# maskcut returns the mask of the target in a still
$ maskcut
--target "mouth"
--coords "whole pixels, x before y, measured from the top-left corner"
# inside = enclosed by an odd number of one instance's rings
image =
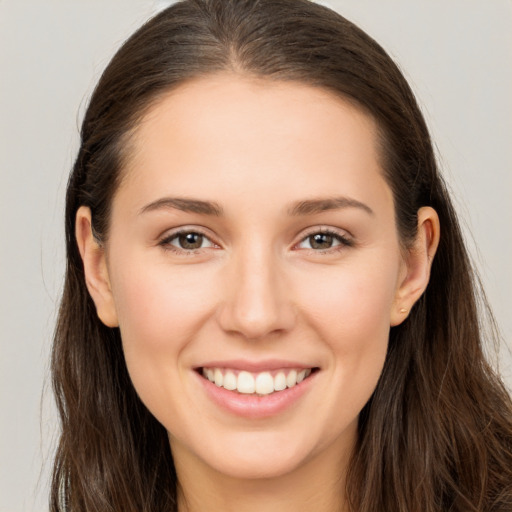
[[[196,369],[199,375],[206,379],[220,388],[242,395],[264,396],[277,394],[283,391],[296,387],[304,381],[310,378],[312,374],[316,373],[320,369],[318,367],[300,368],[302,367],[276,369],[257,372],[253,372],[231,368],[213,367],[201,367]]]

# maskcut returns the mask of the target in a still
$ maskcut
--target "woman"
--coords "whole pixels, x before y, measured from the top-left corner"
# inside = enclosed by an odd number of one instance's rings
[[[453,208],[437,169],[428,131],[409,86],[385,52],[360,29],[326,8],[301,0],[184,0],[153,18],[126,42],[107,67],[93,95],[83,123],[81,145],[68,187],[66,219],[68,267],[53,355],[54,386],[62,420],[62,434],[55,463],[51,510],[195,511],[222,510],[413,511],[512,511],[512,405],[504,387],[484,359],[478,312],[478,292]]]

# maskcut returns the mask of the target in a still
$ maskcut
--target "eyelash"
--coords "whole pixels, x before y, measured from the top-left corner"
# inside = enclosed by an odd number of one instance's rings
[[[316,254],[329,254],[336,253],[354,245],[354,241],[336,231],[326,228],[321,228],[310,232],[303,237],[298,244],[300,244],[315,235],[320,234],[332,236],[335,240],[339,241],[339,245],[326,249],[317,250],[313,249],[305,249]],[[196,249],[192,250],[180,249],[174,246],[169,243],[181,235],[188,234],[194,234],[202,236],[215,245],[206,234],[199,230],[186,229],[182,229],[167,236],[160,241],[159,244],[164,250],[169,251],[182,256],[193,256],[201,253],[204,249]]]

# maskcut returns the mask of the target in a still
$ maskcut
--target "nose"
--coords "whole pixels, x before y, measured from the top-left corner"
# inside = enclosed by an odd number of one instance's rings
[[[296,320],[295,310],[289,287],[286,282],[282,267],[269,249],[262,248],[258,250],[253,246],[233,256],[233,260],[222,284],[224,289],[219,291],[222,299],[218,313],[218,321],[224,331],[238,334],[249,340],[262,339],[270,335],[291,330]]]

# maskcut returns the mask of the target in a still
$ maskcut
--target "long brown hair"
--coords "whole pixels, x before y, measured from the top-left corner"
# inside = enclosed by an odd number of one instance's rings
[[[429,133],[411,90],[396,65],[374,40],[340,15],[306,0],[182,0],[154,17],[126,41],[105,70],[90,101],[81,130],[81,146],[68,184],[66,204],[67,270],[52,358],[53,384],[62,423],[62,433],[55,460],[51,498],[51,511],[169,512],[176,509],[176,476],[166,431],[140,401],[130,381],[124,361],[119,331],[101,324],[85,285],[83,268],[74,233],[75,214],[81,204],[91,208],[95,236],[104,241],[108,236],[110,207],[130,145],[130,137],[142,116],[159,96],[191,79],[223,70],[275,80],[295,81],[328,89],[359,106],[376,120],[381,132],[381,151],[385,178],[393,191],[398,229],[404,246],[415,237],[418,208],[431,205],[439,214],[442,236],[427,289],[404,323],[391,329],[386,363],[375,392],[360,414],[358,443],[348,471],[347,494],[352,509],[359,512],[512,511],[512,405],[509,395],[483,356],[483,335],[493,336],[492,330],[482,332],[479,284],[475,279],[450,199],[438,171]]]

